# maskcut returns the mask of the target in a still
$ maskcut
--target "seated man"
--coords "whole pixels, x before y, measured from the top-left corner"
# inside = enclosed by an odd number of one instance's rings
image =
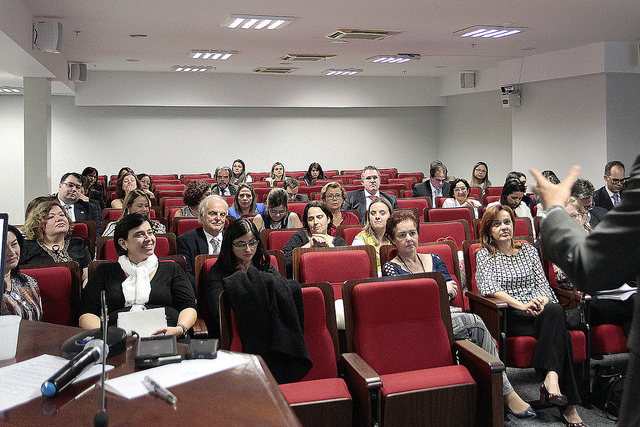
[[[96,234],[100,236],[101,212],[99,205],[86,201],[80,199],[83,190],[82,181],[82,175],[73,172],[63,174],[59,184],[59,191],[56,197],[65,210],[68,215],[73,222],[84,221],[93,221],[96,226]]]
[[[237,186],[230,183],[231,169],[227,166],[221,166],[216,169],[215,174],[216,183],[212,185],[211,190],[212,194],[223,196],[234,196],[237,192]]]
[[[579,200],[586,209],[589,223],[592,229],[604,218],[608,211],[604,208],[600,206],[596,206],[594,203],[594,188],[590,181],[581,179],[577,179],[574,183],[571,189],[571,195]]]
[[[306,194],[301,194],[297,191],[299,191],[299,183],[297,179],[293,177],[286,177],[283,183],[283,188],[287,194],[287,199],[288,203],[301,202],[307,202],[310,200]]]
[[[436,197],[447,197],[450,193],[450,184],[447,180],[447,169],[445,165],[437,159],[430,164],[430,179],[414,186],[413,190],[412,197],[423,197],[425,196],[430,197],[432,205],[431,207],[435,207]]]
[[[396,196],[390,194],[379,192],[380,182],[380,173],[376,166],[366,166],[361,174],[361,178],[364,188],[361,190],[356,190],[347,192],[347,197],[340,211],[347,211],[351,209],[355,209],[359,212],[362,224],[366,223],[366,213],[372,201],[377,198],[382,197],[388,200],[394,209],[399,209]]]
[[[198,221],[202,226],[189,231],[183,234],[177,238],[177,251],[185,257],[187,268],[187,275],[192,285],[195,289],[195,258],[199,255],[203,254],[216,255],[220,253],[223,231],[228,210],[228,205],[222,197],[215,195],[210,195],[201,201],[199,208],[199,214]]]
[[[604,177],[605,185],[597,190],[594,195],[593,200],[595,205],[604,208],[608,211],[612,209],[620,203],[621,191],[625,183],[625,168],[623,163],[619,161],[612,161],[605,164]]]

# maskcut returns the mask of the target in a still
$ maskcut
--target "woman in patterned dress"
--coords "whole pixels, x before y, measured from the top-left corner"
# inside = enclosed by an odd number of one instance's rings
[[[35,279],[20,272],[18,265],[22,248],[24,243],[23,236],[16,227],[9,225],[8,227],[4,263],[5,271],[1,314],[6,315],[18,315],[27,320],[42,320],[42,306],[39,288]]]

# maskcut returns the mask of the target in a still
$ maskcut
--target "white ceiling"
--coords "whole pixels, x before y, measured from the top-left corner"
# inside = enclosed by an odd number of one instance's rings
[[[250,73],[253,68],[281,66],[280,57],[286,54],[331,54],[337,57],[323,62],[286,64],[300,67],[295,75],[318,76],[326,68],[361,68],[367,76],[438,76],[497,67],[500,61],[606,41],[634,42],[640,40],[640,1],[636,0],[483,0],[342,0],[273,0],[260,2],[252,0],[22,0],[33,16],[49,18],[64,23],[62,53],[68,60],[88,63],[89,70],[169,72],[174,64],[205,64],[217,67],[212,73]],[[219,25],[231,13],[295,16],[295,21],[279,31],[231,30]],[[525,33],[501,39],[462,39],[454,35],[454,31],[475,25],[502,25],[506,23],[529,28]],[[338,45],[323,36],[339,28],[397,30],[403,33],[382,41],[351,41]],[[187,54],[191,49],[236,50],[239,54],[226,61],[199,61],[188,58]],[[421,60],[398,65],[369,63],[366,59],[376,54],[416,53],[422,56]],[[0,61],[0,85],[7,76]],[[129,34],[148,34],[144,39],[132,39]],[[135,58],[140,62],[127,62]]]

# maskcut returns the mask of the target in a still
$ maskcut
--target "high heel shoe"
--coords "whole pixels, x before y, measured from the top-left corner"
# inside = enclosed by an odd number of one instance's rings
[[[517,413],[513,412],[505,403],[505,409],[507,413],[512,415],[519,419],[526,419],[536,417],[537,415],[536,413],[530,405],[528,408],[521,412]]]
[[[552,404],[558,406],[565,406],[568,404],[568,400],[566,396],[558,393],[550,393],[547,389],[544,383],[540,387],[540,401]]]
[[[582,421],[581,421],[577,423],[570,423],[564,416],[562,408],[559,408],[560,412],[560,416],[561,420],[565,426],[570,427],[587,427],[589,426]]]

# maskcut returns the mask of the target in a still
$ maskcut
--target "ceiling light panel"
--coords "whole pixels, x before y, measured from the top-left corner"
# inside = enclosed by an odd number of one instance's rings
[[[237,51],[232,51],[210,50],[193,50],[189,52],[188,56],[193,59],[212,60],[218,60],[216,59],[224,60],[228,59],[233,55],[237,54]]]
[[[20,87],[16,87],[2,86],[4,87],[0,87],[0,94],[21,94],[22,92],[22,88]]]
[[[350,76],[358,74],[363,72],[363,70],[361,69],[355,69],[351,68],[353,69],[331,69],[325,70],[322,74],[326,75],[327,76]]]
[[[185,65],[176,65],[172,67],[172,71],[177,72],[204,72],[209,71],[213,68],[210,66],[205,66]]]
[[[290,16],[275,16],[255,15],[231,14],[226,17],[220,25],[223,27],[234,29],[253,29],[260,30],[265,29],[269,30],[280,29],[293,22],[295,18]]]
[[[527,29],[526,27],[517,27],[495,26],[490,26],[477,25],[453,32],[461,38],[500,38],[521,33]]]
[[[372,57],[367,59],[367,61],[375,63],[381,63],[398,64],[407,62],[413,60],[420,60],[420,54],[399,54],[397,55],[380,55]]]

